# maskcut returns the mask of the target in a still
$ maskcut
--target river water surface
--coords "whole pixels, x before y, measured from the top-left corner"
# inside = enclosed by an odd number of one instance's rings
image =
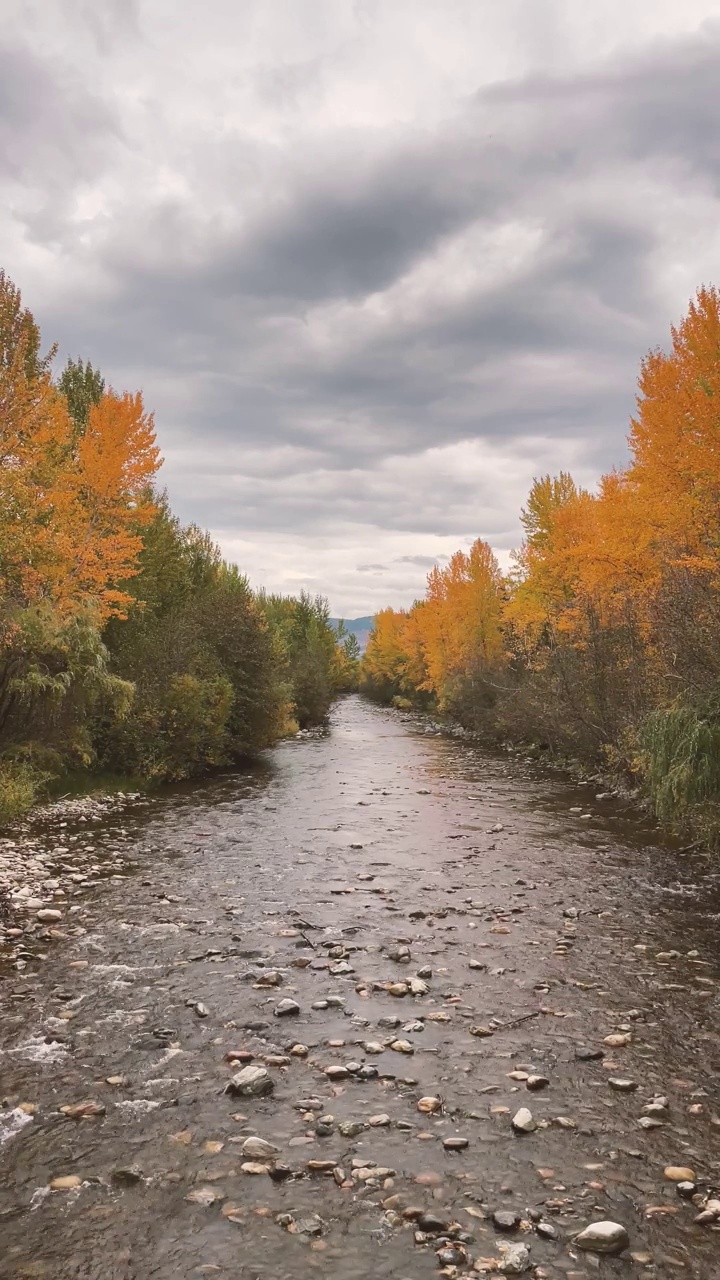
[[[186,1277],[370,1280],[470,1274],[503,1260],[503,1242],[526,1244],[538,1276],[720,1277],[720,1229],[694,1224],[700,1202],[684,1201],[663,1174],[665,1166],[689,1166],[703,1192],[720,1184],[717,995],[720,888],[711,862],[662,848],[636,815],[517,759],[494,756],[349,697],[335,707],[329,732],[283,744],[256,771],[169,791],[96,825],[83,839],[126,859],[124,873],[78,890],[62,923],[0,986],[0,1116],[32,1114],[0,1150],[0,1276],[78,1280],[181,1280]],[[631,1249],[619,1257],[596,1259],[571,1244],[580,1228],[606,1218],[627,1227]],[[225,1059],[236,1051],[269,1071],[275,1091],[263,1097],[234,1097],[224,1089],[243,1064]],[[254,1135],[278,1148],[274,1179],[242,1147]],[[642,1128],[643,1108],[660,1094],[668,1100],[657,1128]],[[58,1109],[88,1100],[105,1113],[72,1120]],[[518,1135],[510,1121],[520,1107],[529,1107],[537,1129]],[[491,1219],[496,1210],[518,1214],[518,1231],[501,1234]],[[56,830],[44,829],[71,860],[68,826]],[[387,987],[417,977],[417,994],[393,995]],[[81,1186],[49,1191],[54,1178],[79,1177]],[[417,1111],[424,1095],[443,1103],[436,1115]],[[420,1210],[437,1218],[435,1233],[418,1229]],[[289,997],[300,1014],[277,1018],[275,1008]],[[530,1092],[525,1075],[546,1076],[548,1087]],[[464,1150],[446,1151],[447,1138],[468,1139]],[[613,1048],[602,1043],[613,1033],[629,1041]]]

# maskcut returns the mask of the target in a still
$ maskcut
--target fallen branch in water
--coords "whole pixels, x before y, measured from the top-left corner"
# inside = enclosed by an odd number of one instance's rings
[[[539,1011],[535,1011],[528,1014],[520,1016],[505,1023],[496,1026],[494,1030],[499,1031],[513,1028],[529,1020],[539,1016]]]

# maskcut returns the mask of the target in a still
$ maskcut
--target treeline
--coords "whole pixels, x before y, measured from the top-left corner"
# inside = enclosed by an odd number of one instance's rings
[[[336,693],[355,687],[359,655],[354,637],[335,633],[325,600],[304,595],[297,599],[254,593],[236,566],[226,563],[207,532],[179,523],[155,483],[160,463],[153,423],[140,395],[113,391],[92,364],[70,360],[58,379],[53,377],[54,348],[42,356],[39,328],[14,284],[0,271],[0,821],[25,811],[51,783],[73,772],[118,773],[151,782],[184,777],[246,757],[298,728],[322,722]]]
[[[603,477],[595,494],[578,487],[569,474],[535,480],[522,516],[525,537],[510,574],[503,576],[489,547],[481,541],[429,575],[426,597],[407,612],[382,611],[377,617],[362,668],[362,689],[383,701],[435,708],[469,726],[628,773],[643,787],[658,817],[668,825],[703,839],[720,839],[720,297],[714,288],[701,288],[673,336],[669,352],[652,351],[642,363],[636,414],[629,427],[629,464]]]

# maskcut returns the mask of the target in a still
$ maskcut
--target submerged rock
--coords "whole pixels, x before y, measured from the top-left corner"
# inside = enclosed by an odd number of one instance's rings
[[[493,1224],[497,1230],[508,1232],[516,1231],[521,1223],[521,1218],[519,1214],[512,1211],[498,1210],[493,1213],[492,1218]]]

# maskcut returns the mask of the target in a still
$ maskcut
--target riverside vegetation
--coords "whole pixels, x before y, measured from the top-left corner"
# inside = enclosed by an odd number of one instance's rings
[[[194,525],[182,526],[155,484],[160,461],[152,419],[139,393],[115,392],[89,362],[71,360],[57,379],[51,370],[56,348],[42,356],[39,328],[12,281],[0,271],[0,822],[26,811],[45,790],[74,773],[88,786],[93,774],[118,774],[156,781],[179,779],[246,757],[288,733],[323,720],[334,696],[355,686],[358,655],[356,639],[334,629],[325,600],[302,595],[297,599],[254,592],[236,566],[226,563],[210,536]]]
[[[437,710],[469,727],[506,740],[519,740],[635,778],[662,823],[702,840],[720,840],[720,296],[715,288],[701,288],[673,336],[669,352],[652,351],[642,363],[636,414],[629,427],[629,464],[603,477],[595,494],[578,486],[567,472],[535,480],[521,519],[526,534],[509,575],[503,575],[489,546],[480,540],[429,573],[426,596],[408,611],[383,610],[377,615],[362,667],[362,689],[378,701]]]

